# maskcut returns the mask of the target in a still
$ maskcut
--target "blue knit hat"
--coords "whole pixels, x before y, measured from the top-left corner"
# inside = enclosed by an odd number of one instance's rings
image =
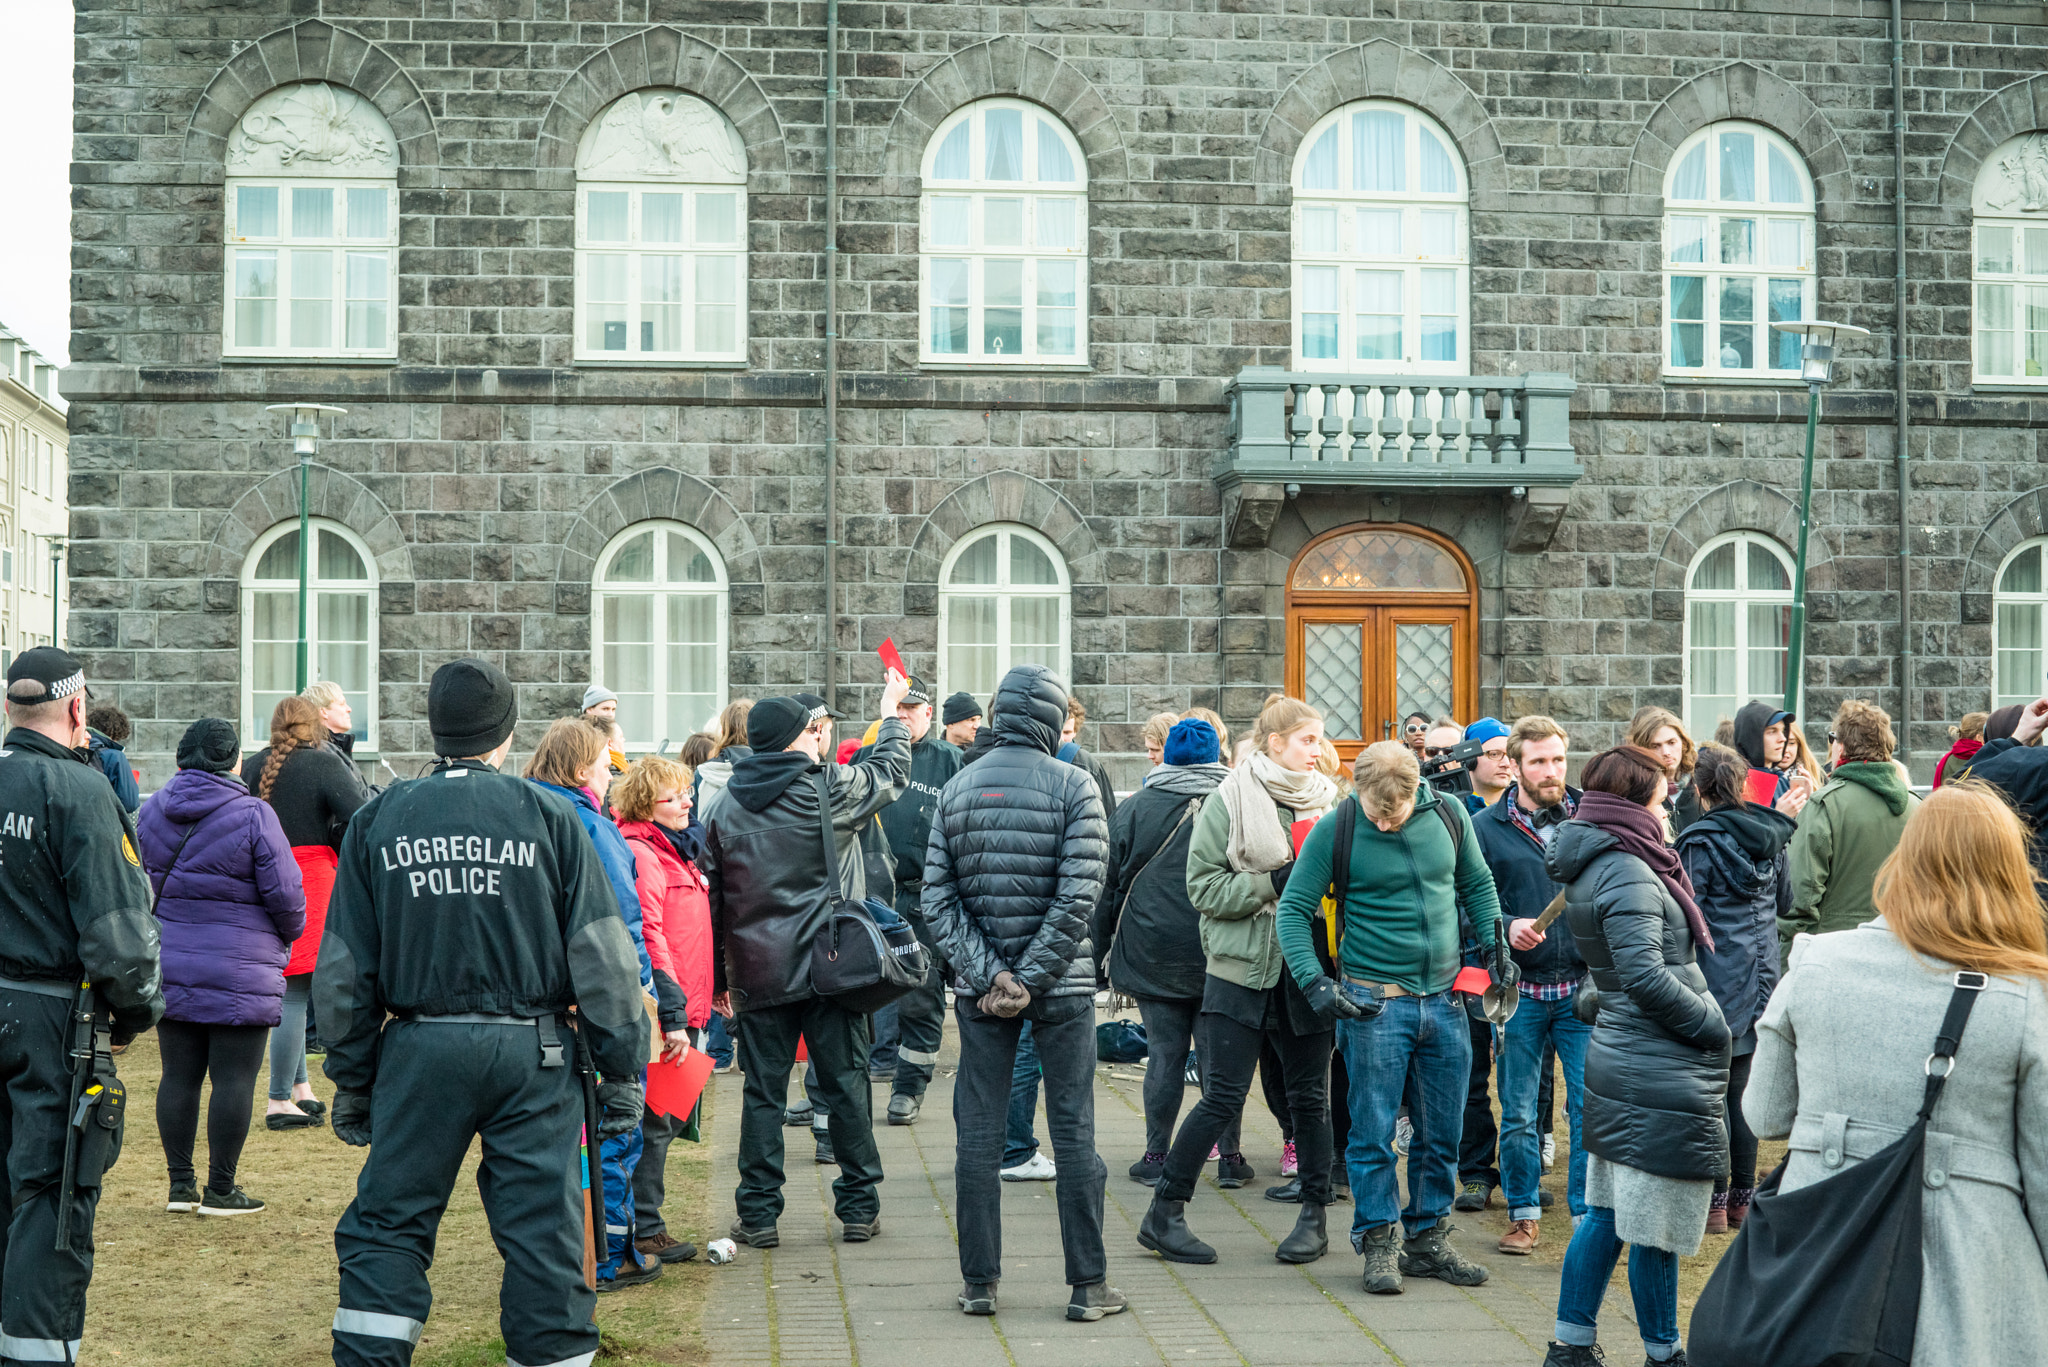
[[[1170,730],[1163,749],[1163,764],[1181,766],[1218,763],[1220,750],[1218,737],[1215,730],[1208,722],[1198,718],[1189,718],[1177,722]]]
[[[1463,734],[1463,740],[1467,742],[1475,741],[1486,742],[1496,738],[1507,737],[1510,733],[1510,728],[1499,720],[1489,717],[1484,717],[1468,725]]]

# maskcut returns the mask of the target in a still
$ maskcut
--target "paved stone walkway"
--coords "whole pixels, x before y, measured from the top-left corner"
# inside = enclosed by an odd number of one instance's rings
[[[742,1249],[735,1265],[718,1269],[704,1324],[712,1361],[723,1367],[941,1363],[956,1367],[1131,1367],[1136,1364],[1235,1364],[1270,1367],[1398,1363],[1419,1367],[1488,1367],[1540,1363],[1554,1321],[1558,1263],[1568,1224],[1561,1216],[1550,1223],[1559,1247],[1534,1260],[1499,1256],[1477,1217],[1462,1216],[1458,1245],[1493,1272],[1486,1285],[1468,1290],[1411,1278],[1400,1296],[1369,1296],[1359,1288],[1361,1261],[1348,1250],[1349,1206],[1331,1206],[1332,1253],[1306,1268],[1277,1263],[1272,1250],[1292,1226],[1296,1208],[1262,1199],[1278,1165],[1279,1133],[1254,1092],[1245,1117],[1246,1152],[1261,1176],[1244,1189],[1226,1192],[1213,1186],[1213,1165],[1189,1210],[1192,1225],[1221,1255],[1215,1266],[1169,1265],[1136,1245],[1135,1232],[1151,1195],[1124,1171],[1143,1149],[1142,1065],[1097,1068],[1097,1145],[1110,1171],[1104,1223],[1111,1282],[1129,1296],[1131,1311],[1091,1324],[1068,1323],[1052,1184],[1004,1184],[1005,1264],[998,1316],[972,1319],[958,1312],[951,1108],[954,1041],[949,1021],[946,1055],[917,1125],[891,1128],[879,1122],[888,1088],[875,1086],[878,1139],[886,1178],[880,1190],[884,1232],[868,1245],[842,1245],[830,1214],[833,1168],[814,1165],[808,1132],[786,1129],[791,1174],[778,1249]],[[741,1078],[718,1076],[709,1234],[730,1224]],[[1625,1293],[1609,1298],[1610,1336],[1628,1333]]]

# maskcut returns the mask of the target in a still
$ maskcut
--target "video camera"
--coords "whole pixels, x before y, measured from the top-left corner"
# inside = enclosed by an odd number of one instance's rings
[[[1469,765],[1483,753],[1486,741],[1481,739],[1464,740],[1444,755],[1425,760],[1421,766],[1421,779],[1441,795],[1460,796],[1474,791]]]

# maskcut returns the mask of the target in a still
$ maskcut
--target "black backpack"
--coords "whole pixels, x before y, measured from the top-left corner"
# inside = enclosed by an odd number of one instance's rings
[[[1351,850],[1360,805],[1354,795],[1345,797],[1330,818],[1336,821],[1330,886],[1321,903],[1320,913],[1325,923],[1324,934],[1316,939],[1315,948],[1320,966],[1326,975],[1341,982],[1340,955],[1343,927],[1343,909],[1348,888]],[[1448,802],[1440,798],[1435,808],[1450,837],[1455,862],[1461,856],[1465,827],[1449,809]]]

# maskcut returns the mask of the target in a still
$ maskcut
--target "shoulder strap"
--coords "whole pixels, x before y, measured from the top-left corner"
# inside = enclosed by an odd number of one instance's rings
[[[1454,865],[1461,855],[1464,829],[1452,811],[1450,802],[1440,796],[1436,806],[1440,818],[1443,822],[1449,835],[1453,849]]]
[[[1926,1123],[1930,1118],[1947,1079],[1953,1073],[1953,1060],[1969,1016],[1978,998],[1989,982],[1986,974],[1966,970],[1956,972],[1953,978],[1954,988],[1932,1052],[1926,1062],[1927,1083],[1923,1103],[1917,1117],[1919,1123]],[[1949,1064],[1937,1073],[1934,1066],[1937,1059],[1946,1060]]]
[[[1355,797],[1347,795],[1341,799],[1335,818],[1331,885],[1326,900],[1328,904],[1326,934],[1329,956],[1333,965],[1340,965],[1339,954],[1343,930],[1345,903],[1348,892],[1350,864],[1359,803]]]
[[[846,896],[833,829],[829,782],[826,769],[821,767],[812,776],[820,805],[820,830],[825,862],[825,874],[835,900],[844,901]]]
[[[1119,904],[1119,915],[1128,902],[1137,881],[1163,851],[1171,843],[1182,826],[1201,809],[1204,799],[1198,796],[1190,799],[1183,807],[1180,814],[1159,843],[1140,865],[1125,886],[1123,902]]]
[[[159,901],[164,892],[168,888],[172,873],[175,869],[184,849],[196,831],[200,821],[195,819],[187,828],[166,868],[163,878],[157,889],[157,897]]]

